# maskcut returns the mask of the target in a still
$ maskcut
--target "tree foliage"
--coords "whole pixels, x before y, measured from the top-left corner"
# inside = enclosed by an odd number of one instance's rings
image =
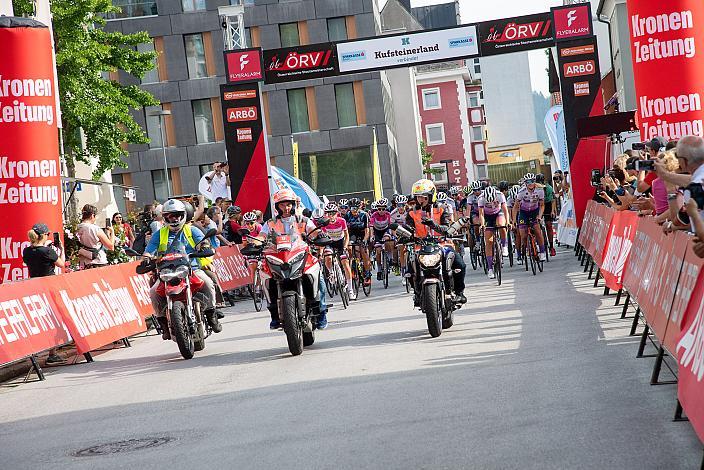
[[[424,172],[429,175],[436,175],[444,173],[446,169],[440,168],[435,168],[429,167],[433,159],[433,152],[427,149],[427,145],[424,140],[420,140],[420,148],[421,162],[424,168]]]
[[[130,114],[130,110],[160,104],[151,94],[133,85],[123,85],[114,80],[107,79],[107,74],[121,70],[140,78],[155,66],[156,52],[137,52],[136,46],[152,41],[146,32],[127,34],[102,30],[106,14],[120,10],[109,0],[52,0],[51,4],[62,119],[65,156],[69,165],[75,160],[90,164],[98,160],[93,175],[96,178],[117,166],[126,166],[123,158],[129,154],[122,145],[148,143],[149,139]],[[16,16],[33,14],[33,3],[29,0],[12,0]]]

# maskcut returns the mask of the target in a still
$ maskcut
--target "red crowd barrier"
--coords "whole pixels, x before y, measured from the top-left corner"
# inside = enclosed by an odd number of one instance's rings
[[[145,318],[153,313],[149,293],[149,275],[137,275],[135,269],[139,263],[135,262],[0,285],[0,365],[17,360],[47,349],[67,343],[71,338],[75,342],[78,352],[82,354],[118,340],[145,331]],[[222,290],[229,290],[250,283],[245,260],[236,246],[218,248],[213,265],[215,270],[220,277]]]
[[[608,287],[615,290],[624,287],[638,304],[650,329],[670,355],[678,359],[678,396],[683,408],[700,438],[704,443],[704,276],[701,272],[704,260],[697,257],[692,250],[692,237],[683,232],[666,235],[651,217],[640,218],[634,213],[627,211],[617,212],[607,207],[589,201],[579,239],[580,243],[599,267]]]

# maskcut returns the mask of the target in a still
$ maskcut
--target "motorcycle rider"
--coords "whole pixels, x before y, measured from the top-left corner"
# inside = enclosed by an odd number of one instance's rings
[[[420,179],[412,185],[412,194],[416,202],[415,208],[409,212],[406,218],[406,224],[414,228],[416,237],[423,238],[429,233],[446,233],[452,222],[451,216],[438,205],[436,199],[437,190],[434,183],[427,179]],[[467,300],[464,294],[465,284],[464,280],[466,271],[466,264],[459,253],[455,253],[452,269],[455,299],[456,303],[465,304]],[[415,286],[414,304],[419,305],[419,299],[418,294],[421,290],[418,276],[414,276]],[[453,244],[450,240],[442,244],[446,254],[454,250]]]
[[[185,251],[185,253],[190,254],[196,251],[196,247],[204,238],[203,232],[198,228],[186,223],[192,218],[193,212],[192,205],[190,211],[182,201],[170,199],[162,206],[162,211],[164,226],[150,238],[149,243],[145,249],[144,256],[149,258],[157,256]],[[208,265],[212,260],[208,258],[197,258],[192,260],[193,272],[204,284],[202,292],[206,298],[206,309],[204,313],[206,318],[214,332],[218,333],[223,329],[220,325],[214,303],[216,297],[214,281],[201,268]],[[162,337],[165,341],[171,338],[169,325],[165,313],[166,299],[158,294],[157,290],[162,281],[157,279],[150,291],[150,296],[156,317],[162,327]]]
[[[297,197],[293,191],[285,188],[277,191],[272,197],[277,214],[263,225],[259,235],[260,239],[264,240],[273,232],[279,235],[300,236],[311,232],[317,228],[314,222],[307,217],[296,215]],[[319,276],[319,293],[320,297],[317,329],[324,329],[328,327],[327,314],[327,306],[325,300],[325,286],[323,276]],[[270,329],[278,329],[282,326],[279,318],[277,301],[273,301],[268,306],[271,316]],[[277,299],[276,285],[272,281],[269,285],[269,299]]]

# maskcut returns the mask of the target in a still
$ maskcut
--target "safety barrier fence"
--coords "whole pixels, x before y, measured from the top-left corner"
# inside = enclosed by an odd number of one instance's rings
[[[133,262],[0,285],[0,366],[29,357],[41,380],[43,376],[33,354],[74,341],[79,354],[84,354],[88,362],[93,361],[89,352],[123,339],[125,345],[129,347],[129,337],[146,331],[146,319],[153,314],[149,293],[151,276],[135,274],[138,262]],[[236,246],[217,248],[212,267],[218,276],[221,289],[225,291],[246,285],[251,281],[245,260]]]
[[[616,305],[620,304],[622,294],[626,295],[621,318],[626,318],[630,307],[635,309],[630,335],[635,336],[639,325],[643,325],[637,357],[656,357],[650,384],[677,384],[677,400],[675,420],[690,420],[700,440],[704,443],[704,275],[701,270],[704,260],[697,257],[692,250],[693,237],[683,232],[665,234],[652,217],[638,217],[635,212],[617,210],[589,201],[575,251],[590,279],[597,267],[594,284],[597,288],[600,276],[605,282],[604,296],[611,290],[616,291]],[[672,372],[674,380],[659,381],[663,364]],[[649,341],[656,347],[656,354],[643,354]]]

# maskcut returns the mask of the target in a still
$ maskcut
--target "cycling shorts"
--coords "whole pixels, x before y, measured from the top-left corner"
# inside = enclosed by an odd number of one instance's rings
[[[552,210],[554,202],[552,201],[547,202],[547,200],[544,204],[544,211],[543,218],[546,220],[551,219]]]
[[[390,229],[379,230],[375,228],[373,230],[375,242],[378,243],[384,239],[384,238],[391,239],[391,234]]]
[[[357,243],[361,244],[364,238],[366,233],[366,229],[362,228],[348,228],[348,232],[350,237],[350,240],[355,240],[356,238]]]
[[[518,226],[527,226],[537,224],[538,220],[539,209],[536,209],[532,211],[526,211],[520,210],[518,214]]]
[[[341,254],[344,254],[344,240],[345,239],[341,240],[334,241],[330,244],[325,247],[324,252],[327,254],[333,252],[331,251],[337,252]]]
[[[497,225],[502,226],[506,225],[506,221],[504,220],[504,216],[503,212],[499,212],[495,214],[484,214],[485,226],[488,228],[493,228],[497,226]],[[500,223],[496,224],[500,216],[501,218]]]

